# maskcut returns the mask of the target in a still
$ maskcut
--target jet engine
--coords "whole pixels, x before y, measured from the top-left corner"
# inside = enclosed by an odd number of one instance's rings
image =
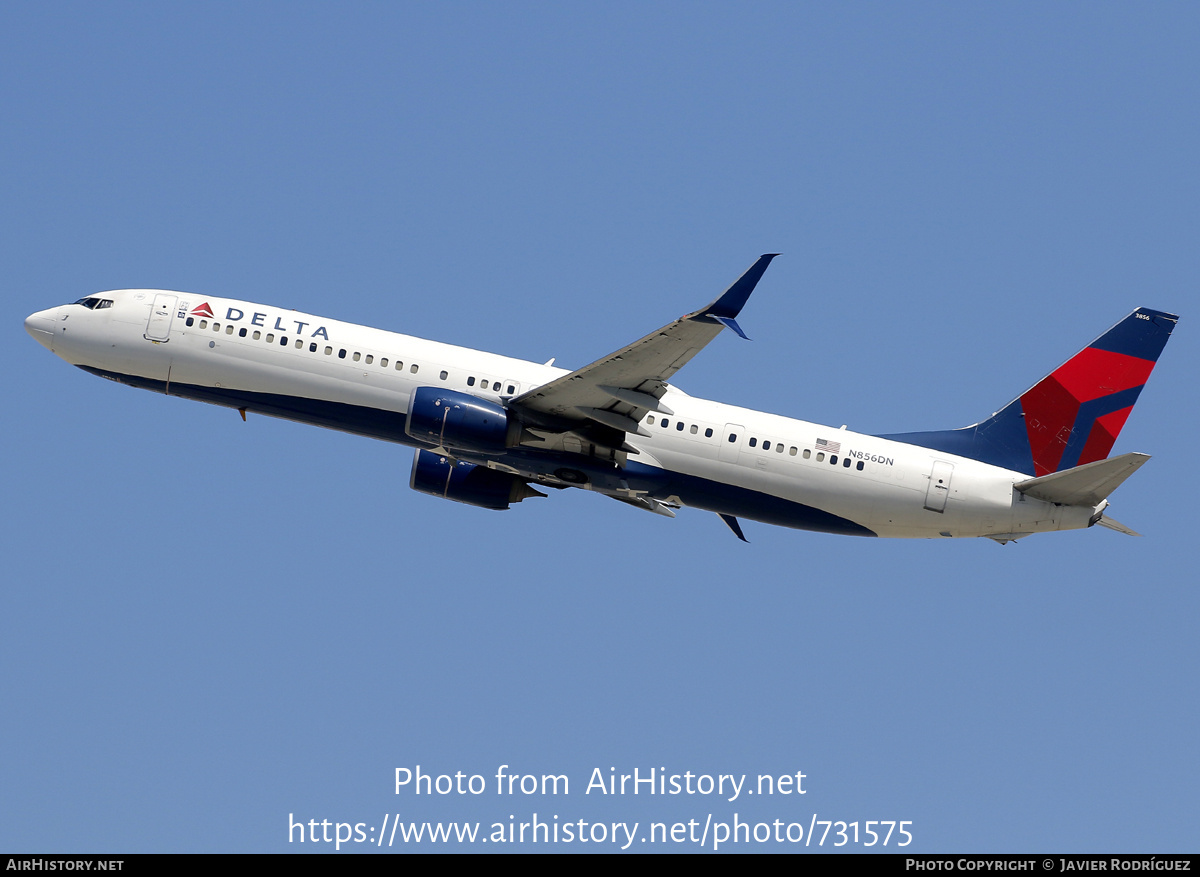
[[[524,480],[516,476],[466,462],[452,460],[433,451],[421,449],[415,453],[409,486],[416,491],[476,506],[497,510],[507,510],[512,503],[531,497],[542,497],[546,495],[534,489]]]
[[[520,431],[520,423],[502,406],[466,393],[426,386],[415,389],[411,397],[404,430],[415,439],[449,449],[475,450],[496,453],[517,444]]]

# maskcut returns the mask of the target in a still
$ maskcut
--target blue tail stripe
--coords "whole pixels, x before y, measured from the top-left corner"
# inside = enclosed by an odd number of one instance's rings
[[[1083,403],[1080,407],[1072,432],[1059,464],[1059,469],[1071,468],[1078,465],[1079,458],[1090,436],[1093,425],[1098,418],[1114,412],[1134,405],[1143,387],[1139,386]]]

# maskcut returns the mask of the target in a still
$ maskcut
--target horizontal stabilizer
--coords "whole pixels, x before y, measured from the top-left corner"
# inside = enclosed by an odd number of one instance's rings
[[[1141,536],[1142,534],[1138,533],[1125,525],[1103,514],[1096,522],[1099,525],[1124,534],[1132,536]]]
[[[1028,496],[1046,501],[1065,505],[1094,506],[1106,498],[1143,464],[1150,459],[1149,455],[1138,453],[1128,453],[1114,458],[1102,460],[1016,483],[1015,489]]]

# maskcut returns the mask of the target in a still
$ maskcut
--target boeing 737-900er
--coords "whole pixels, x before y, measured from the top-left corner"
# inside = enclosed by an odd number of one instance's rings
[[[1177,316],[1140,307],[1002,409],[972,426],[951,430],[881,435],[861,434],[688,396],[671,382],[678,371],[725,328],[746,337],[735,320],[774,256],[763,255],[715,301],[574,372],[451,345],[248,302],[148,288],[104,292],[33,314],[24,321],[29,334],[64,360],[100,377],[155,391],[260,414],[266,414],[416,447],[409,486],[421,492],[489,509],[505,509],[548,488],[581,487],[670,518],[683,506],[713,511],[744,541],[739,518],[828,533],[891,537],[988,537],[1002,543],[1034,533],[1101,526],[1137,535],[1105,515],[1109,495],[1149,458],[1139,452],[1108,456],[1177,321]]]

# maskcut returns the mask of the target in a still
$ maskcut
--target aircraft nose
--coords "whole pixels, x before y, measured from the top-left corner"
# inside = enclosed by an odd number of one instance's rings
[[[53,350],[53,342],[57,311],[57,307],[33,313],[24,320],[25,330],[38,342],[49,349]]]

